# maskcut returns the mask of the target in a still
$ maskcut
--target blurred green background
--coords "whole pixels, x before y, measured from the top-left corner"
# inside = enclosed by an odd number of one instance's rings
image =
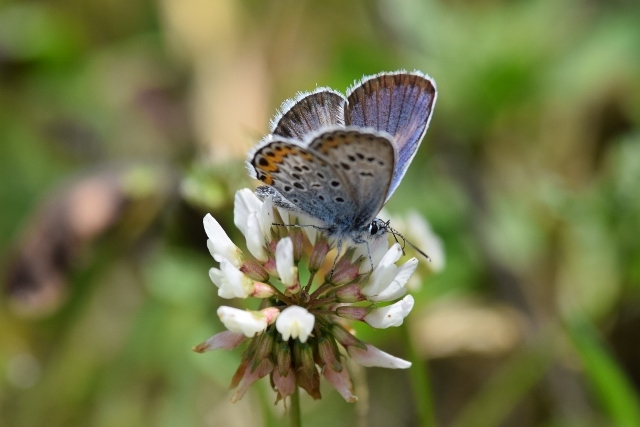
[[[439,96],[430,130],[408,173],[386,208],[399,217],[412,208],[426,217],[445,243],[446,267],[440,274],[427,275],[414,293],[417,306],[400,329],[377,331],[359,328],[362,338],[415,364],[410,370],[354,369],[358,405],[347,404],[325,384],[321,402],[303,398],[303,421],[308,426],[428,426],[431,406],[441,426],[640,426],[640,3],[632,1],[562,0],[508,1],[347,1],[169,0],[147,1],[102,0],[4,1],[0,2],[0,246],[3,292],[0,301],[0,426],[220,426],[283,425],[282,406],[274,407],[267,380],[257,384],[239,404],[230,405],[227,387],[242,350],[194,354],[190,348],[222,329],[214,310],[221,304],[206,272],[214,264],[206,248],[201,218],[210,211],[239,242],[232,218],[233,193],[253,184],[244,172],[243,156],[268,130],[268,121],[284,99],[320,85],[343,91],[357,78],[385,70],[420,69],[437,80]]]

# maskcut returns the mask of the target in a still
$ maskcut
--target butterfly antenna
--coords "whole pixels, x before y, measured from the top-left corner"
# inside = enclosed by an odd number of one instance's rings
[[[383,228],[387,231],[391,232],[391,233],[393,236],[395,241],[399,244],[399,241],[397,237],[397,233],[390,227],[390,220],[387,220],[384,224]],[[406,255],[404,249],[406,245],[406,244],[403,240],[402,251],[403,255]]]
[[[385,229],[393,235],[395,240],[399,243],[398,241],[398,237],[403,240],[403,246],[402,248],[404,256],[404,248],[407,244],[420,254],[426,258],[430,262],[432,262],[431,258],[427,255],[424,251],[417,247],[400,233],[396,230],[392,228],[389,224],[390,220],[385,223]]]

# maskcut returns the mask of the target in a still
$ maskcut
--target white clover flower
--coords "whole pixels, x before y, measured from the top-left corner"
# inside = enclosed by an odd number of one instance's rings
[[[261,213],[263,202],[258,199],[254,192],[246,188],[236,192],[234,202],[234,225],[242,232],[245,237],[247,236],[247,227],[249,215],[253,213]]]
[[[298,270],[294,264],[293,249],[293,241],[288,237],[282,239],[277,243],[276,250],[276,267],[280,279],[290,293],[296,293],[299,291]]]
[[[230,239],[216,220],[208,213],[204,218],[203,223],[208,239],[207,246],[211,254],[216,261],[221,262],[222,259],[226,259],[239,268],[243,261],[242,253]]]
[[[214,284],[218,287],[218,295],[223,298],[227,299],[236,298],[246,298],[253,292],[254,286],[254,282],[233,265],[232,263],[225,259],[221,259],[220,265],[221,269],[211,268],[209,272],[209,275]]]
[[[393,369],[406,369],[411,366],[411,362],[398,358],[380,350],[372,345],[366,344],[366,350],[353,346],[348,347],[347,351],[355,363],[365,367],[379,367]]]
[[[385,301],[389,301],[399,297],[406,293],[405,286],[408,280],[415,270],[418,264],[417,259],[412,258],[399,269],[395,264],[402,255],[402,247],[396,242],[382,258],[379,264],[374,268],[369,281],[362,289],[362,294],[368,297],[369,300],[377,302]]]
[[[248,217],[246,229],[247,230],[246,239],[247,248],[252,255],[259,261],[264,262],[268,260],[268,253],[264,246],[265,242],[262,230],[262,222],[259,213],[255,212],[251,212]]]
[[[264,331],[270,323],[270,319],[269,315],[262,312],[243,310],[225,306],[220,306],[217,311],[218,316],[227,329],[232,332],[241,333],[250,338]]]
[[[391,305],[384,307],[372,310],[369,314],[365,316],[363,320],[371,326],[378,329],[382,329],[390,327],[396,327],[401,325],[404,319],[411,311],[414,305],[414,298],[410,295],[408,295],[404,298]]]
[[[235,199],[234,222],[245,237],[248,253],[247,257],[231,242],[218,223],[208,214],[204,221],[210,252],[221,265],[210,269],[210,277],[218,288],[218,296],[225,298],[262,298],[259,312],[221,306],[217,315],[228,330],[215,335],[193,349],[199,353],[219,348],[231,349],[246,341],[247,348],[231,386],[236,389],[231,401],[237,401],[256,380],[268,375],[277,393],[277,400],[291,396],[299,386],[314,398],[320,398],[320,374],[349,402],[357,401],[345,362],[347,356],[360,365],[402,369],[408,368],[411,363],[388,354],[358,339],[341,325],[345,319],[365,323],[375,328],[386,328],[401,325],[414,306],[413,296],[406,295],[408,282],[418,266],[418,259],[412,258],[401,265],[397,264],[404,251],[397,242],[390,246],[385,236],[367,237],[368,245],[345,241],[339,256],[335,256],[336,241],[322,231],[323,224],[312,218],[275,207],[269,194],[261,201],[248,189],[237,191]],[[304,286],[300,282],[302,265],[306,267]],[[377,306],[380,302],[390,303],[385,306]]]
[[[406,284],[418,266],[418,259],[412,258],[402,265],[398,267],[393,264],[389,266],[382,272],[371,279],[371,286],[363,290],[363,294],[367,296],[370,301],[379,302],[391,301],[401,297],[407,292]],[[387,282],[390,277],[391,279],[390,283]]]
[[[290,306],[281,312],[276,321],[276,328],[282,336],[283,340],[295,339],[299,339],[299,341],[305,343],[308,339],[313,329],[315,322],[315,316],[307,311],[305,308],[298,306]]]

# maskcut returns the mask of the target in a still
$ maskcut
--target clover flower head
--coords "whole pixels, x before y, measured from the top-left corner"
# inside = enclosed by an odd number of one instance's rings
[[[231,400],[238,401],[255,381],[268,375],[277,394],[276,402],[293,394],[299,386],[315,399],[320,398],[320,373],[349,403],[357,400],[346,364],[347,358],[363,366],[375,366],[396,369],[407,369],[411,363],[386,353],[356,338],[346,326],[348,320],[364,322],[375,328],[387,328],[401,325],[414,306],[414,298],[407,294],[406,286],[419,263],[414,257],[397,266],[403,251],[398,242],[389,247],[386,237],[371,238],[368,253],[365,245],[347,244],[338,260],[328,253],[336,246],[335,239],[329,239],[312,219],[276,208],[269,197],[261,201],[251,190],[243,189],[235,194],[234,223],[244,236],[249,254],[243,253],[229,238],[217,221],[209,214],[204,220],[208,248],[220,268],[211,268],[209,275],[221,298],[261,298],[260,310],[254,311],[222,306],[216,312],[227,330],[217,334],[194,348],[197,353],[223,348],[228,350],[248,342],[241,363],[233,378],[231,386],[236,389]]]

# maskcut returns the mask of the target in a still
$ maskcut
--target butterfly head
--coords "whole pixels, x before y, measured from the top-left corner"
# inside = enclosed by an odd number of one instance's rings
[[[390,221],[384,221],[376,217],[370,224],[368,228],[368,231],[371,236],[377,236],[389,233],[393,235],[393,236],[397,243],[399,238],[403,241],[403,245],[402,249],[404,254],[404,248],[407,244],[423,256],[431,263],[431,258],[422,250],[417,247],[411,242],[405,238],[402,234],[390,226]]]

